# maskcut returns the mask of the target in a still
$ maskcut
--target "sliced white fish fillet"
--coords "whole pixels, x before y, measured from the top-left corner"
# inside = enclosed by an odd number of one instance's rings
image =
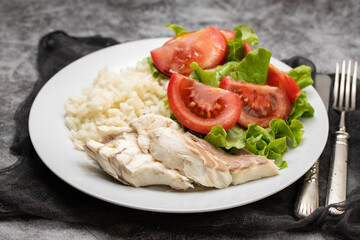
[[[266,177],[274,176],[279,174],[279,170],[273,161],[261,156],[257,156],[245,150],[238,151],[237,155],[229,154],[205,141],[189,133],[184,133],[177,123],[168,118],[152,114],[146,114],[132,121],[129,128],[98,127],[105,140],[104,142],[88,141],[85,146],[85,150],[89,157],[95,162],[106,172],[123,183],[131,185],[135,187],[155,185],[167,185],[175,189],[184,189],[193,188],[192,182],[207,187],[223,188]]]
[[[262,156],[258,156],[251,153],[244,149],[240,149],[237,153],[229,158],[223,158],[224,161],[228,162],[230,167],[229,169],[233,179],[231,184],[236,185],[241,184],[250,181],[268,177],[275,176],[279,174],[279,168],[275,165],[273,160],[270,160]]]
[[[195,143],[194,146],[206,150],[210,156],[212,156],[215,161],[220,161],[227,165],[230,173],[232,177],[232,185],[236,185],[250,181],[262,178],[274,176],[279,174],[279,168],[275,165],[274,161],[262,156],[255,155],[245,149],[241,149],[236,152],[236,154],[230,154],[217,147],[214,146],[206,141],[195,136],[189,133],[184,134],[188,139],[188,144]],[[212,164],[209,161],[208,164]]]
[[[100,167],[110,175],[125,184],[128,184],[137,187],[155,185],[167,185],[175,189],[184,190],[188,188],[194,188],[190,180],[179,173],[178,171],[166,168],[163,164],[154,160],[151,155],[142,153],[137,143],[137,133],[123,133],[122,135],[104,144],[93,141],[88,141],[86,144],[85,150],[92,159],[98,163]]]
[[[151,144],[149,149],[151,154],[155,159],[160,161],[167,167],[173,169],[177,169],[187,177],[193,180],[198,184],[209,187],[224,188],[229,186],[230,184],[235,185],[261,178],[278,175],[279,171],[273,161],[261,156],[255,155],[245,150],[239,151],[238,155],[229,154],[205,141],[189,133],[184,134],[175,130],[167,128],[159,128],[149,131],[149,135]]]
[[[225,163],[219,159],[213,157],[211,153],[208,152],[206,148],[202,148],[201,146],[197,146],[197,142],[192,142],[188,135],[176,130],[162,127],[163,128],[157,128],[149,131],[150,142],[150,146],[149,150],[154,159],[161,161],[166,167],[178,170],[186,176],[202,186],[220,188],[226,188],[232,183],[232,177],[230,173],[229,168]]]
[[[181,130],[180,126],[175,122],[169,118],[164,117],[159,115],[152,114],[148,114],[140,117],[130,122],[130,127],[131,127],[137,132],[138,136],[138,144],[143,152],[146,153],[148,152],[150,144],[150,140],[148,136],[148,131],[158,128],[163,127],[179,130]]]

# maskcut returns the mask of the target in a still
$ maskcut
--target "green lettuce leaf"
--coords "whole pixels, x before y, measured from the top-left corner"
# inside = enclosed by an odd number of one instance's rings
[[[236,69],[236,66],[240,63],[234,62],[229,62],[223,65],[220,65],[212,69],[205,70],[200,67],[197,63],[194,62],[189,65],[195,70],[188,76],[191,78],[199,81],[205,84],[213,86],[218,87],[223,76],[227,76]]]
[[[235,61],[241,61],[245,56],[245,51],[244,46],[242,41],[238,41],[234,39],[235,40],[227,40],[228,46],[228,51],[226,59],[226,62]]]
[[[233,40],[227,40],[228,48],[228,50],[226,62],[233,61],[241,61],[245,56],[244,46],[242,38],[242,32],[240,28],[234,28],[235,36]]]
[[[258,38],[255,32],[250,26],[246,25],[237,25],[233,30],[236,34],[235,38],[239,39],[239,37],[237,37],[238,32],[241,32],[241,40],[245,41],[250,45],[252,46],[257,45],[259,44],[258,39]]]
[[[245,147],[245,130],[238,125],[236,125],[227,131],[227,132],[225,148],[229,150],[236,150]]]
[[[280,166],[284,166],[283,161],[284,163],[283,158],[285,151],[287,148],[286,137],[280,137],[282,138],[275,139],[268,144],[266,151],[266,156],[268,159],[272,159],[276,161],[274,162],[279,168],[283,168]]]
[[[264,156],[269,159],[273,159],[276,165],[281,169],[287,167],[287,162],[282,160],[289,143],[291,147],[296,147],[301,141],[302,136],[304,132],[302,131],[303,126],[301,122],[297,120],[293,120],[291,124],[287,124],[283,119],[275,119],[270,122],[269,128],[263,128],[254,124],[249,124],[247,131],[238,125],[236,125],[226,132],[220,125],[218,125],[212,128],[210,132],[206,135],[204,139],[214,145],[223,148],[229,152],[233,152],[238,149],[244,148],[253,153],[254,154]]]
[[[210,143],[218,147],[225,147],[227,134],[224,128],[223,128],[219,125],[215,125],[217,126],[212,127],[211,131],[206,135],[204,139]]]
[[[268,143],[263,140],[260,136],[256,137],[252,136],[251,137],[246,139],[245,142],[245,147],[246,149],[254,154],[264,156],[266,156],[266,150]]]
[[[243,148],[245,145],[245,130],[239,126],[237,125],[236,125],[227,131],[225,131],[220,125],[216,125],[218,126],[213,127],[210,132],[206,135],[204,139],[215,146],[225,148],[225,149],[230,150],[234,149],[234,150]]]
[[[289,123],[294,119],[299,119],[302,117],[313,117],[314,115],[314,110],[312,106],[307,101],[307,97],[305,92],[302,92],[301,94],[291,105],[289,116],[288,115],[287,122]]]
[[[255,137],[255,138],[259,137],[267,143],[269,143],[276,138],[273,132],[268,128],[266,129],[254,124],[249,124],[246,133],[246,138]]]
[[[238,25],[232,30],[235,32],[235,36],[233,40],[229,40],[227,41],[228,45],[228,52],[226,62],[233,61],[241,61],[245,56],[244,46],[243,41],[245,41],[252,46],[258,44],[258,40],[257,36],[254,31],[250,26],[246,25]]]
[[[284,120],[280,119],[273,119],[270,123],[269,128],[270,126],[271,131],[275,134],[275,138],[280,138],[285,137],[291,141],[293,147],[296,147],[300,143],[302,135],[303,135],[304,131],[302,130],[303,126],[301,122],[299,120],[295,119],[291,121],[290,125],[287,124]]]
[[[313,81],[311,77],[311,69],[309,66],[301,65],[289,71],[289,72],[286,73],[295,80],[300,89],[302,89],[308,86],[313,84]]]
[[[289,123],[293,120],[295,119],[299,119],[302,117],[313,117],[314,115],[314,110],[312,106],[308,103],[306,93],[301,91],[301,95],[293,102],[292,102],[289,115],[286,121]],[[297,67],[288,72],[287,74],[295,80],[301,90],[302,89],[313,84],[313,81],[311,77],[311,68],[308,66],[303,65],[298,67]]]
[[[150,70],[152,74],[153,78],[157,78],[159,77],[169,79],[169,77],[159,71],[154,64],[152,59],[153,58],[149,57],[147,59],[148,65],[149,63]]]
[[[259,48],[259,49],[249,52],[236,68],[234,72],[231,76],[235,79],[240,81],[264,85],[266,83],[268,68],[270,61],[271,56],[271,52],[263,48]]]
[[[167,27],[174,31],[174,32],[176,36],[187,32],[184,28],[178,25],[174,24],[167,23],[166,26]]]

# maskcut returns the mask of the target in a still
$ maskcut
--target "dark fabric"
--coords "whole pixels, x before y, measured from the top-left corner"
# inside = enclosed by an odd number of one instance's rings
[[[348,199],[344,206],[345,214],[338,216],[333,216],[328,214],[327,208],[321,207],[314,212],[311,216],[302,220],[297,220],[293,214],[293,205],[300,180],[282,191],[267,198],[248,205],[232,209],[215,212],[194,214],[177,214],[155,213],[135,210],[118,206],[98,200],[72,188],[57,177],[44,165],[37,155],[31,143],[27,127],[29,111],[34,98],[44,83],[63,67],[82,56],[101,48],[116,44],[115,40],[98,36],[83,38],[72,37],[61,31],[57,31],[49,34],[42,38],[39,45],[38,61],[39,79],[36,83],[32,93],[19,107],[15,116],[17,126],[15,139],[11,149],[14,154],[18,156],[19,161],[9,168],[0,170],[0,219],[15,217],[56,219],[67,222],[79,223],[98,227],[105,231],[110,232],[121,238],[194,239],[213,237],[214,238],[263,238],[279,231],[285,231],[289,234],[296,232],[309,232],[320,233],[328,237],[357,239],[360,233],[360,188],[358,180],[360,176],[360,162],[357,158],[360,154],[359,126],[360,114],[358,110],[347,115],[347,128],[350,135],[349,144],[349,186]],[[320,204],[324,205],[330,157],[334,140],[330,133],[325,150],[321,157],[320,166]],[[314,64],[302,57],[295,57],[284,61],[293,67],[304,63],[311,66],[316,73]],[[336,129],[339,119],[339,113],[329,109],[330,129],[332,134]],[[356,99],[359,106],[359,98]]]

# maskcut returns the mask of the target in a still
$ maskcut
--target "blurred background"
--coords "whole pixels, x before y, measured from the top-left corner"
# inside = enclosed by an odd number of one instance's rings
[[[172,36],[173,32],[164,26],[167,23],[177,24],[192,32],[211,25],[217,27],[230,30],[240,24],[250,25],[258,35],[260,46],[270,50],[276,59],[284,59],[296,56],[303,56],[314,62],[319,73],[334,73],[335,62],[345,59],[359,60],[360,52],[360,2],[356,0],[337,1],[333,0],[298,0],[294,1],[276,0],[254,1],[208,0],[177,0],[173,1],[159,0],[108,1],[88,0],[47,0],[0,0],[0,169],[11,165],[17,160],[9,151],[15,132],[14,114],[17,108],[30,92],[38,76],[36,59],[38,42],[41,37],[55,30],[62,30],[73,36],[87,36],[100,35],[113,38],[120,42],[126,42],[140,39]],[[13,239],[28,238],[30,232],[31,239],[53,239],[66,234],[66,238],[81,238],[92,239],[105,237],[107,232],[87,231],[83,225],[73,225],[41,219],[24,220],[19,218],[0,222],[0,239]]]

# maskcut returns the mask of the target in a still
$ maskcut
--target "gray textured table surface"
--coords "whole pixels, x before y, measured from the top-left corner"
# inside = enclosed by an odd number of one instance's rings
[[[75,1],[55,0],[51,1],[17,0],[0,0],[0,134],[0,169],[10,165],[17,160],[8,152],[15,133],[13,117],[16,109],[29,93],[33,84],[37,79],[36,58],[38,41],[44,35],[55,30],[63,30],[74,36],[88,36],[98,34],[116,39],[120,42],[164,36],[171,36],[172,32],[164,26],[168,22],[178,24],[189,30],[195,30],[211,25],[229,30],[239,24],[247,24],[252,26],[258,35],[261,46],[273,52],[273,56],[279,59],[300,55],[308,58],[314,62],[321,73],[332,73],[336,62],[345,59],[360,60],[360,2],[356,0],[350,1],[312,1],[308,0],[300,1],[172,1],[149,0],[119,1],[112,0],[106,1],[87,0]],[[34,220],[10,219],[0,222],[0,239],[104,239],[121,237],[102,229],[91,228],[81,225],[71,225],[59,222],[39,219]],[[296,238],[311,237],[322,239],[321,235],[314,233],[308,233],[304,235],[297,235]],[[271,237],[275,239],[288,236],[278,232]]]

